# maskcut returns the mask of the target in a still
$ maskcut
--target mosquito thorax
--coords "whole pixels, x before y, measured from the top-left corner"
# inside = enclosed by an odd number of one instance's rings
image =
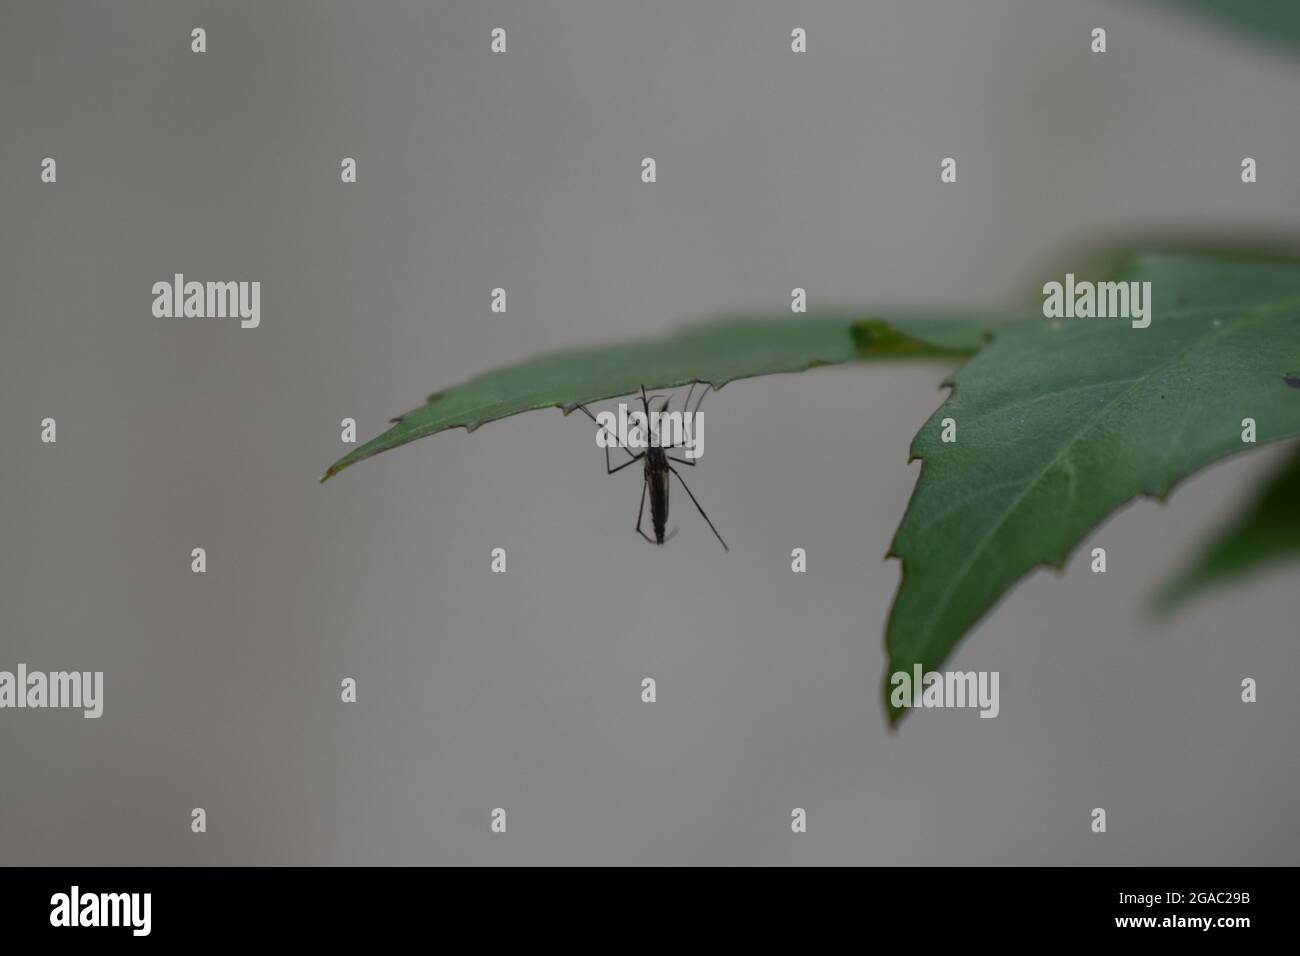
[[[600,448],[622,448],[640,451],[652,448],[679,448],[685,456],[693,461],[702,456],[702,413],[697,410],[651,410],[639,409],[620,402],[617,413],[611,410],[602,411],[593,416],[598,426],[596,441]]]

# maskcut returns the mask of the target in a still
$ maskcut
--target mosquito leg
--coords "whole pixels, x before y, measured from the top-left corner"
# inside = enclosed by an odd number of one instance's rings
[[[702,516],[724,548],[724,550],[729,552],[729,548],[691,491],[675,468],[670,465],[669,470],[675,475]]]
[[[695,416],[699,415],[699,408],[705,401],[705,397],[708,393],[708,386],[700,393],[693,411],[690,407],[690,396],[694,391],[698,382],[693,382],[690,386],[690,392],[686,393],[686,401],[681,407],[682,433],[682,440],[675,445],[667,445],[676,449],[682,447],[692,447],[695,443]],[[672,458],[679,464],[695,464],[694,460],[687,462],[678,458]]]
[[[700,396],[698,397],[696,406],[693,412],[698,413],[703,400],[710,390],[707,385],[701,392]]]
[[[698,463],[694,460],[678,458],[674,456],[665,456],[668,460],[693,467]],[[682,447],[680,446],[670,446],[673,447]]]
[[[636,526],[637,533],[650,543],[654,544],[657,543],[643,531],[641,526],[643,518],[646,493],[648,486],[648,480],[643,483],[643,488]]]
[[[641,460],[645,457],[645,453],[643,452],[632,457],[627,461],[617,467],[609,468],[608,447],[606,447],[607,470],[607,474],[612,475]]]
[[[694,427],[695,417],[698,413],[704,397],[708,390],[707,385],[699,396],[694,411],[690,410],[689,404],[691,395],[697,383],[693,383],[683,405],[683,441],[663,446],[665,450],[679,448],[690,448],[695,442]],[[673,461],[693,466],[697,464],[695,460],[688,461],[668,455]]]
[[[622,445],[617,446],[630,456],[630,460],[617,467],[612,467],[610,462],[609,453],[609,447],[607,444],[604,448],[607,466],[607,474],[612,474],[633,463],[644,457],[644,452],[634,456],[629,449]],[[579,404],[576,407],[581,409],[591,420],[599,425],[594,415],[583,405]]]

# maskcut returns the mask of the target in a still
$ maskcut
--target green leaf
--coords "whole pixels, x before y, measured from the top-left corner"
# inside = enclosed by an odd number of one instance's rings
[[[556,352],[479,375],[468,382],[429,396],[426,404],[393,420],[393,427],[340,459],[323,475],[323,481],[356,462],[404,444],[457,426],[472,431],[484,423],[542,407],[559,407],[567,413],[580,405],[646,390],[669,388],[699,381],[719,388],[733,380],[775,373],[792,372],[859,359],[922,358],[967,355],[977,349],[991,323],[987,316],[899,316],[885,319],[862,311],[783,318],[732,317],[694,324],[661,339]]]
[[[891,721],[902,715],[889,701],[889,674],[920,664],[925,672],[939,667],[962,637],[1016,581],[1038,565],[1062,566],[1077,543],[1109,514],[1138,495],[1166,496],[1177,482],[1213,462],[1243,450],[1242,419],[1254,418],[1260,444],[1300,435],[1300,391],[1288,384],[1288,375],[1300,374],[1300,261],[1148,254],[1130,257],[1117,279],[1152,282],[1153,318],[1149,328],[1135,329],[1125,319],[1067,318],[1053,321],[1037,316],[999,330],[991,342],[949,380],[954,391],[913,441],[912,456],[923,460],[921,475],[890,552],[903,562],[903,576],[885,632],[889,666],[884,688]],[[941,442],[942,421],[951,418],[957,425],[957,442]]]
[[[1207,587],[1233,580],[1269,566],[1300,560],[1300,445],[1296,445],[1282,466],[1260,490],[1235,521],[1220,531],[1207,545],[1198,557],[1162,589],[1157,598],[1157,610],[1167,614]],[[1300,388],[1300,377],[1295,382]]]
[[[1254,37],[1293,48],[1300,47],[1300,4],[1293,0],[1172,0],[1179,5],[1213,18],[1227,26]]]

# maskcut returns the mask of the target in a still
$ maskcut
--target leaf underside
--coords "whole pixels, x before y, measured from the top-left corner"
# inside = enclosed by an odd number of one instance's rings
[[[1281,466],[1235,520],[1215,535],[1196,559],[1163,588],[1156,601],[1156,609],[1164,614],[1170,612],[1207,587],[1237,579],[1262,568],[1300,560],[1300,445],[1296,445]],[[1300,387],[1300,376],[1295,382]]]
[[[663,338],[551,353],[480,375],[463,384],[430,396],[424,405],[393,420],[393,427],[347,454],[328,469],[322,482],[356,462],[407,443],[457,426],[472,431],[485,423],[534,409],[559,406],[566,414],[579,405],[634,393],[643,386],[648,390],[670,388],[700,381],[718,389],[732,380],[867,359],[935,358],[968,355],[978,348],[992,323],[987,316],[898,315],[883,319],[865,311],[775,318],[735,316],[689,325]]]
[[[1226,26],[1256,38],[1289,48],[1293,51],[1300,46],[1300,5],[1293,0],[1169,0],[1181,6],[1214,19]]]
[[[1177,482],[1215,461],[1254,446],[1242,444],[1242,419],[1255,419],[1259,444],[1300,436],[1300,393],[1288,377],[1300,375],[1300,262],[1151,254],[1131,256],[1114,279],[1152,282],[1153,322],[1142,330],[1119,318],[1030,318],[1005,327],[947,382],[953,392],[913,441],[912,457],[924,460],[919,480],[889,553],[903,561],[903,576],[885,631],[889,664],[883,691],[891,722],[904,713],[889,702],[889,675],[921,665],[928,672],[943,663],[961,638],[1017,580],[1039,565],[1062,567],[1076,544],[1105,517],[1138,495],[1165,497]],[[957,441],[941,441],[943,419],[956,422]]]

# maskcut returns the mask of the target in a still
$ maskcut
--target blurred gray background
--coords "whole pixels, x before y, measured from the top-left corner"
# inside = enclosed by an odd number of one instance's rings
[[[1300,63],[1161,4],[1022,0],[856,2],[72,3],[7,0],[0,12],[0,435],[0,668],[105,670],[105,716],[96,722],[69,711],[0,712],[0,864],[621,864],[1179,864],[1296,862],[1300,656],[1295,572],[1279,571],[1199,602],[1166,626],[1143,615],[1149,595],[1279,459],[1273,448],[1212,468],[1163,505],[1139,501],[1083,542],[1109,549],[1109,574],[1092,575],[1085,560],[1031,576],[960,645],[954,667],[1001,671],[1001,714],[918,712],[890,735],[880,700],[883,624],[900,571],[882,559],[916,478],[909,440],[941,400],[942,365],[849,367],[735,383],[707,401],[707,453],[691,484],[733,548],[727,555],[680,499],[677,539],[659,550],[633,534],[638,478],[606,475],[588,423],[547,410],[418,442],[316,484],[340,454],[339,420],[355,416],[363,441],[435,389],[548,348],[661,333],[684,319],[740,308],[786,311],[792,286],[807,287],[811,304],[1001,306],[1079,243],[1147,229],[1290,232],[1300,210]],[[263,325],[152,317],[150,285],[180,271],[197,280],[261,280]],[[1239,703],[1241,677],[1259,679],[1260,703]],[[941,157],[958,158],[958,184],[939,185]],[[1089,53],[1091,27],[1108,28],[1109,53]],[[341,157],[358,159],[359,183],[339,183]],[[641,157],[658,159],[658,184],[639,183]],[[1239,181],[1243,155],[1259,159],[1259,183]],[[1108,809],[1109,833],[1089,833],[1092,807]],[[491,548],[508,550],[508,574],[489,573]],[[58,184],[39,182],[42,157],[58,159]],[[190,808],[207,809],[208,834],[190,833]],[[789,53],[794,26],[808,29],[809,53]],[[489,312],[492,287],[508,289],[508,313]],[[208,53],[189,52],[193,26],[207,28]],[[495,26],[508,30],[508,54],[488,52]],[[209,573],[190,573],[194,546],[208,549]],[[45,416],[58,419],[57,445],[38,441]],[[794,546],[808,549],[808,574],[789,571]],[[794,806],[808,809],[808,833],[789,832]],[[339,702],[345,676],[359,681],[357,704]],[[496,806],[509,812],[505,836],[488,831]],[[639,701],[645,676],[658,680],[658,703]]]

